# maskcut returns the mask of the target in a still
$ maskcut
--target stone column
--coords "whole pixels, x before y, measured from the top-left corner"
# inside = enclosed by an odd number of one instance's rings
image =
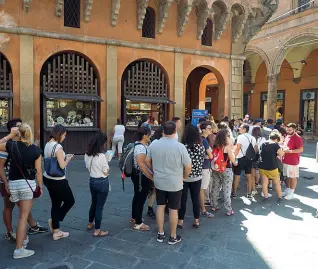
[[[177,53],[175,55],[175,72],[174,70],[175,75],[174,96],[174,100],[176,103],[174,106],[174,116],[180,117],[182,123],[184,123],[185,117],[185,86],[183,85],[184,81],[183,74],[183,69],[184,65],[183,58],[183,54]]]
[[[229,115],[230,119],[236,119],[242,117],[243,109],[243,68],[244,60],[232,59],[231,62],[230,84],[230,94],[229,92],[230,107],[229,111],[230,111]]]
[[[279,74],[269,74],[268,76],[267,74],[268,84],[268,90],[267,109],[268,113],[267,114],[269,119],[273,119],[275,122],[276,118],[277,100],[277,93]]]
[[[107,46],[106,57],[106,100],[107,104],[106,105],[106,124],[107,134],[111,134],[112,129],[116,122],[118,117],[117,113],[118,111],[118,90],[117,57],[117,46]]]
[[[33,36],[20,35],[20,113],[22,120],[30,125],[34,135],[34,65],[33,58],[34,60],[33,53]]]

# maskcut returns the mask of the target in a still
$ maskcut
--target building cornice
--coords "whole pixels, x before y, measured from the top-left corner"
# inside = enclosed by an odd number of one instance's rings
[[[170,46],[155,45],[125,41],[114,40],[110,39],[84,36],[79,36],[68,34],[63,34],[52,32],[43,31],[29,28],[17,27],[8,28],[4,27],[0,27],[0,33],[4,33],[22,35],[28,35],[38,37],[57,39],[64,40],[80,42],[98,44],[105,45],[109,45],[139,49],[153,50],[158,51],[171,52],[202,56],[219,58],[239,60],[244,60],[247,58],[242,55],[235,55],[224,53],[219,53],[210,51],[196,50],[184,48],[178,48]]]

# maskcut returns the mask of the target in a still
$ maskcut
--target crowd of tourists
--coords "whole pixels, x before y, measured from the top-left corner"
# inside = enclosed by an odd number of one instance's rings
[[[284,198],[293,200],[299,174],[300,154],[303,150],[302,139],[297,133],[297,126],[292,123],[285,126],[282,122],[275,122],[268,120],[265,124],[260,120],[251,120],[247,114],[244,119],[229,121],[227,117],[218,123],[202,117],[197,126],[190,124],[184,127],[182,138],[177,135],[182,126],[180,118],[176,117],[166,122],[153,132],[146,117],[140,124],[135,136],[135,141],[122,150],[125,130],[120,122],[114,127],[113,151],[118,150],[119,164],[123,178],[130,177],[133,183],[134,192],[130,222],[135,230],[148,231],[152,228],[145,223],[143,216],[144,206],[148,198],[147,216],[156,218],[158,228],[157,241],[161,243],[165,240],[164,222],[165,214],[168,213],[170,225],[168,244],[173,245],[182,241],[177,229],[183,229],[189,191],[191,196],[193,216],[192,228],[200,229],[200,218],[215,218],[215,212],[221,209],[219,203],[222,199],[226,216],[231,216],[235,213],[232,207],[232,201],[237,198],[237,192],[244,172],[247,186],[246,198],[251,199],[260,192],[265,202],[273,195],[269,191],[275,186],[278,202],[282,203]],[[41,197],[45,186],[51,199],[51,217],[47,222],[53,241],[69,237],[69,232],[61,230],[60,225],[69,211],[75,203],[74,195],[64,172],[74,156],[64,152],[62,144],[67,135],[67,128],[58,124],[52,129],[51,138],[46,144],[43,152],[34,144],[31,127],[20,119],[12,119],[7,125],[10,134],[0,140],[0,186],[4,204],[3,218],[7,231],[5,238],[17,245],[12,256],[16,259],[32,256],[35,252],[26,248],[29,241],[28,234],[49,232],[35,220],[31,213],[33,199]],[[86,167],[90,174],[89,183],[91,195],[91,205],[89,210],[87,230],[91,230],[94,237],[107,237],[108,232],[101,229],[103,210],[110,188],[108,177],[110,156],[105,153],[107,149],[107,136],[99,131],[89,143],[84,159]],[[12,211],[16,203],[19,209],[19,216],[16,233],[12,226]],[[286,189],[282,193],[281,182],[285,183]],[[42,155],[44,159],[44,170],[42,173]],[[156,199],[156,210],[152,209]]]

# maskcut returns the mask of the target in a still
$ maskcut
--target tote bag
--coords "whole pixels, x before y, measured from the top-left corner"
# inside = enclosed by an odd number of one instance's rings
[[[51,177],[64,177],[65,175],[65,169],[62,169],[59,165],[58,161],[55,155],[55,150],[58,144],[59,143],[56,143],[53,148],[50,157],[44,158],[44,168],[47,175]]]

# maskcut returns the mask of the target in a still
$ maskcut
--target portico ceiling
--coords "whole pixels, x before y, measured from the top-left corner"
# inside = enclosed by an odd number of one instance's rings
[[[232,26],[232,42],[236,43],[240,42],[246,45],[251,38],[256,34],[272,15],[276,11],[278,4],[278,0],[261,0],[259,5],[255,6],[251,5],[250,1],[246,0],[157,0],[158,10],[157,30],[159,34],[164,31],[166,19],[168,18],[171,5],[178,5],[178,15],[177,22],[178,28],[177,32],[178,36],[182,36],[184,31],[187,26],[191,11],[195,10],[197,17],[197,29],[196,38],[200,40],[209,17],[213,21],[213,39],[219,39],[222,35],[231,20]],[[137,10],[137,21],[136,26],[139,31],[142,27],[149,2],[149,0],[136,0]],[[111,0],[111,18],[110,25],[114,27],[117,25],[117,21],[120,16],[120,10],[124,0]],[[85,0],[84,4],[84,20],[88,23],[91,19],[91,11],[94,7],[94,0]],[[64,0],[56,0],[56,5],[55,12],[56,16],[60,17],[62,13],[64,4]],[[23,0],[25,12],[32,8],[32,0]]]

